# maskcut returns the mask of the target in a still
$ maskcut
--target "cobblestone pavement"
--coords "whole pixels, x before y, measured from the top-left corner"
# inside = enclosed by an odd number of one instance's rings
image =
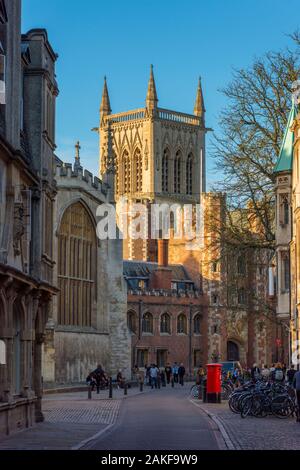
[[[199,409],[192,404],[189,399],[190,384],[184,387],[176,386],[175,389],[166,388],[135,397],[134,399],[125,401],[122,405],[122,409],[117,423],[99,438],[85,446],[84,449],[103,450],[209,450],[218,450],[226,448],[223,438],[215,423],[211,420]]]
[[[300,450],[300,423],[296,422],[295,418],[281,419],[271,416],[264,418],[247,417],[246,419],[242,419],[239,414],[235,414],[231,412],[226,401],[220,405],[210,404],[202,404],[199,400],[196,403],[210,414],[218,418],[223,425],[236,449],[239,450]]]
[[[43,410],[45,418],[45,422],[34,427],[4,439],[0,443],[0,450],[65,450],[70,449],[94,435],[97,434],[116,422],[124,394],[122,390],[114,390],[114,400],[108,400],[108,392],[102,392],[100,395],[94,394],[92,400],[88,400],[86,392],[50,395],[43,400]],[[138,393],[138,389],[130,389],[128,392],[128,397],[133,396]]]

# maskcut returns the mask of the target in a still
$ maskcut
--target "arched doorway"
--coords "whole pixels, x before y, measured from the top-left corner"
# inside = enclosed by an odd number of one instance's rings
[[[239,347],[236,343],[232,341],[228,341],[227,344],[227,360],[230,361],[239,361],[240,358]]]

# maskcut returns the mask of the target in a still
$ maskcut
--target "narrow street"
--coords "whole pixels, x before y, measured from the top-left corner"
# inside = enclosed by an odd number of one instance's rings
[[[84,449],[103,450],[149,450],[153,449],[160,450],[217,450],[225,448],[220,432],[203,412],[188,400],[190,384],[182,388],[178,386],[174,389],[168,387],[133,397],[123,402],[117,423],[97,440],[84,447]]]

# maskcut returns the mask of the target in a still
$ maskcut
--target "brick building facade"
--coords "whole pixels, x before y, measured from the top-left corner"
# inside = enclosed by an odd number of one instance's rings
[[[153,238],[146,227],[147,237],[141,241],[130,236],[124,239],[124,256],[126,260],[143,262],[149,278],[147,282],[157,282],[154,291],[128,291],[128,311],[139,316],[140,328],[142,321],[141,317],[147,310],[153,315],[154,325],[151,334],[132,335],[133,357],[137,360],[137,351],[144,348],[149,351],[148,360],[158,362],[157,351],[168,350],[170,360],[182,359],[190,364],[193,350],[202,351],[199,355],[200,362],[215,360],[239,360],[245,365],[269,363],[276,360],[273,299],[268,296],[268,283],[270,255],[266,250],[242,250],[237,245],[230,253],[222,240],[222,231],[226,225],[226,195],[206,193],[206,135],[209,130],[205,122],[205,107],[201,80],[198,86],[194,114],[187,114],[160,108],[152,66],[151,69],[145,108],[117,114],[112,113],[106,80],[100,110],[100,126],[96,129],[100,136],[100,174],[105,173],[107,161],[113,159],[115,166],[115,189],[116,199],[126,198],[128,205],[136,203],[143,204],[150,219],[154,204],[165,204],[169,209],[169,221],[170,231],[168,236],[168,262],[172,271],[180,265],[192,283],[194,294],[189,299],[183,292],[180,296],[169,287],[172,281],[165,272],[165,279],[159,275],[156,281],[151,262],[158,262],[158,237]],[[191,226],[195,226],[195,215],[198,204],[202,210],[202,231],[199,238],[174,237],[176,227],[175,212],[192,204]],[[177,334],[176,319],[183,311],[188,320],[194,316],[189,314],[190,302],[195,310],[203,311],[203,323],[201,338],[194,335],[191,327],[185,337]],[[160,330],[161,317],[167,310],[171,311],[172,334],[165,337]],[[247,223],[244,229],[255,232],[256,228]],[[132,221],[130,208],[128,214],[128,224]],[[129,264],[125,262],[125,276]],[[190,332],[192,337],[192,348],[189,339]],[[159,290],[165,293],[159,296]],[[166,278],[168,287],[165,289]]]

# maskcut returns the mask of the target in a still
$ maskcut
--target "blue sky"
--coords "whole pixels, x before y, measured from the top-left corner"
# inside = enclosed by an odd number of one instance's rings
[[[89,131],[97,125],[104,75],[107,75],[112,108],[115,113],[144,106],[150,63],[154,64],[160,106],[184,112],[193,112],[198,76],[202,76],[207,112],[207,126],[217,129],[218,114],[226,103],[218,90],[230,81],[233,67],[247,67],[255,57],[269,50],[277,50],[292,44],[286,34],[291,33],[299,27],[298,0],[213,0],[115,0],[111,1],[95,0],[23,0],[23,32],[36,27],[47,28],[51,45],[59,55],[57,66],[57,78],[60,90],[57,106],[57,155],[68,162],[73,160],[75,142],[80,139],[82,147],[82,164],[96,174],[98,170],[98,135]],[[208,182],[215,178],[213,162],[208,160]]]

